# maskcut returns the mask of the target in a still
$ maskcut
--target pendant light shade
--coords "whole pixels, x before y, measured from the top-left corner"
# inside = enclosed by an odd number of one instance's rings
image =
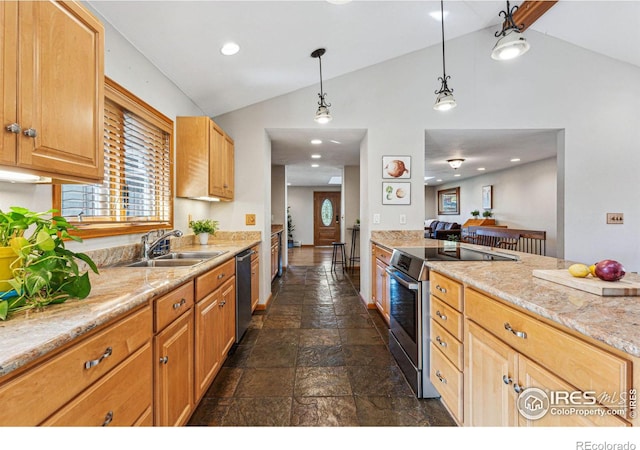
[[[491,54],[492,59],[497,60],[508,60],[516,58],[525,53],[529,50],[530,46],[526,39],[520,31],[525,25],[516,25],[513,18],[513,14],[517,11],[518,6],[510,7],[510,2],[507,0],[507,9],[498,14],[504,18],[503,29],[495,33],[495,36],[499,38],[494,47]]]
[[[466,159],[460,158],[454,158],[456,159],[451,159],[447,160],[447,161],[452,169],[453,168],[454,170],[459,168],[465,160]]]
[[[329,108],[332,104],[326,103],[325,98],[326,95],[323,91],[322,68],[321,57],[325,54],[326,50],[324,48],[320,48],[311,53],[311,57],[318,58],[319,62],[320,74],[320,92],[318,95],[320,99],[318,103],[318,108],[314,119],[317,123],[322,124],[329,123],[332,119]]]
[[[445,62],[445,50],[444,27],[444,21],[443,0],[441,0],[441,16],[442,46],[443,76],[437,79],[442,82],[439,90],[435,91],[437,95],[436,101],[433,108],[438,111],[447,111],[457,106],[456,102],[453,96],[453,90],[449,88],[447,82],[451,77],[446,75]]]

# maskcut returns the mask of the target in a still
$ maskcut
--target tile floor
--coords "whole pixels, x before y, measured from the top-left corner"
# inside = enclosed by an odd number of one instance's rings
[[[273,300],[268,310],[255,313],[250,327],[240,344],[229,357],[187,425],[199,426],[455,426],[454,422],[438,399],[416,399],[387,347],[387,327],[377,310],[367,310],[359,298],[353,282],[359,283],[357,272],[351,277],[341,271],[331,272],[330,261],[315,262],[311,265],[296,265],[292,259],[286,273],[272,284]]]

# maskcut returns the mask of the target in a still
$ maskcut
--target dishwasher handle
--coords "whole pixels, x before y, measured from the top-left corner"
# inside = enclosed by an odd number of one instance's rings
[[[250,257],[257,252],[253,251],[255,250],[250,250],[246,252],[247,253],[237,255],[236,258],[238,261],[243,261],[248,257]]]
[[[407,278],[403,273],[391,267],[386,267],[385,270],[387,274],[395,279],[399,283],[407,289],[415,291],[419,290],[419,283]]]

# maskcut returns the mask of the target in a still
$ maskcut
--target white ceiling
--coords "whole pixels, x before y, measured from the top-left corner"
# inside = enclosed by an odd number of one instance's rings
[[[323,46],[328,51],[322,59],[323,79],[328,79],[440,43],[440,23],[429,16],[429,12],[439,12],[440,1],[378,1],[356,0],[344,5],[335,5],[325,1],[107,1],[89,0],[88,4],[125,37],[200,107],[205,114],[212,117],[305,87],[319,84],[318,61],[310,57],[310,52]],[[636,65],[640,67],[640,1],[593,1],[561,0],[530,28]],[[450,39],[488,27],[498,28],[501,19],[497,14],[507,6],[505,1],[465,1],[447,0],[445,4],[445,37]],[[320,179],[312,181],[313,173],[308,171],[310,144],[306,144],[318,130],[270,130],[274,162],[300,166],[305,174],[295,176],[309,183],[325,183]],[[335,130],[323,140],[335,140],[355,154],[348,156],[358,162],[359,140],[365,131],[351,130]],[[220,46],[231,39],[242,47],[237,55],[228,58],[219,53]],[[442,151],[448,147],[443,140],[448,133],[430,133]],[[334,167],[341,162],[325,158]],[[319,171],[324,179],[328,173],[327,169]],[[287,172],[293,176],[298,171],[291,168]],[[471,131],[467,137],[479,136]],[[466,142],[470,152],[473,143]]]

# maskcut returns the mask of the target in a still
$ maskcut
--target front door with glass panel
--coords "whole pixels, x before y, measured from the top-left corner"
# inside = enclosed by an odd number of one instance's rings
[[[333,242],[340,241],[340,219],[341,215],[340,208],[341,192],[314,192],[314,246],[330,246]]]

